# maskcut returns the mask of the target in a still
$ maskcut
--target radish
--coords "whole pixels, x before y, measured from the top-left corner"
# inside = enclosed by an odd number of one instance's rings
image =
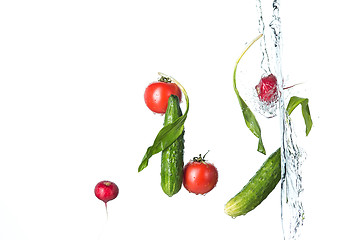
[[[255,86],[259,99],[264,102],[269,103],[276,101],[277,101],[278,97],[277,88],[277,81],[276,77],[272,74],[269,75],[261,78],[261,79],[258,85]]]
[[[264,77],[262,77],[258,85],[255,86],[258,96],[260,100],[266,103],[270,103],[275,102],[278,100],[277,81],[276,77],[272,74],[271,74]],[[301,84],[302,83],[298,83],[288,87],[283,88],[283,90],[285,90]]]
[[[107,206],[107,202],[112,200],[116,198],[118,195],[119,191],[118,186],[114,183],[110,181],[100,181],[95,187],[95,191],[94,189],[95,195],[96,197],[105,203],[105,205],[107,216],[108,216]]]

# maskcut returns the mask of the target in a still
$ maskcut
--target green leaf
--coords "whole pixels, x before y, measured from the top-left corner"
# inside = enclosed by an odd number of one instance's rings
[[[148,162],[151,156],[162,151],[173,143],[182,133],[184,129],[184,123],[186,119],[186,115],[184,115],[180,117],[173,123],[163,127],[159,132],[154,141],[153,145],[148,148],[146,152],[138,169],[138,172],[142,171],[142,170],[148,166]]]
[[[254,115],[250,109],[244,101],[239,94],[239,93],[235,85],[234,89],[238,98],[241,108],[244,118],[246,124],[250,131],[259,139],[258,143],[258,147],[257,151],[266,155],[266,151],[263,144],[261,134],[261,129]]]
[[[138,168],[138,172],[142,171],[142,170],[148,166],[148,162],[151,157],[156,154],[162,151],[169,146],[181,135],[184,130],[184,124],[187,117],[188,112],[189,108],[189,99],[187,94],[185,90],[181,84],[171,77],[164,75],[166,74],[158,73],[162,76],[169,78],[173,82],[177,84],[184,94],[186,101],[186,109],[185,113],[174,122],[170,124],[165,126],[160,130],[155,139],[152,146],[148,147],[148,148]]]
[[[306,98],[302,98],[294,96],[289,100],[289,102],[287,108],[288,115],[290,115],[295,108],[300,104],[302,105],[302,114],[305,122],[306,128],[306,135],[307,137],[312,127],[313,122],[312,121],[308,104],[309,100]]]
[[[260,127],[254,115],[250,109],[241,97],[238,90],[236,86],[236,75],[237,67],[241,59],[249,48],[263,35],[261,34],[251,42],[245,49],[236,63],[234,70],[233,77],[233,87],[238,99],[244,118],[246,124],[250,131],[259,139],[258,143],[258,147],[257,151],[266,155],[266,153],[262,140]]]

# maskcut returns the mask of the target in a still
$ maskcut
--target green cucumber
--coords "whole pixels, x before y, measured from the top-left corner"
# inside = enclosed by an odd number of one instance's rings
[[[162,151],[161,164],[161,186],[164,193],[170,197],[177,193],[181,189],[182,185],[183,173],[183,167],[184,163],[183,161],[184,139],[184,130],[181,135],[168,147]],[[171,95],[168,101],[168,105],[166,113],[165,112],[164,126],[168,125],[174,122],[181,116],[182,116],[182,112],[179,104],[179,100],[177,96]]]
[[[281,153],[279,148],[272,154],[268,158],[261,167],[256,173],[243,188],[240,192],[227,202],[225,206],[225,213],[234,218],[238,216],[246,214],[258,206],[272,191],[276,186],[280,180],[281,176]]]

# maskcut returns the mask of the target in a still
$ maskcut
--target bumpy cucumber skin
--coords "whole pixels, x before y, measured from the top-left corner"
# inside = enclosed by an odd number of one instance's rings
[[[183,173],[183,169],[184,161],[183,163],[184,141],[184,131],[171,145],[162,151],[161,164],[161,186],[164,193],[170,197],[177,193],[181,189],[182,185]],[[172,95],[169,97],[167,110],[165,114],[164,126],[173,123],[178,118],[183,115],[179,104],[179,100],[177,96]]]
[[[281,154],[280,148],[272,154],[264,163],[261,167],[256,173],[243,188],[240,192],[227,202],[225,206],[225,213],[234,218],[238,216],[246,214],[258,206],[272,191],[276,186],[280,180],[281,176]]]

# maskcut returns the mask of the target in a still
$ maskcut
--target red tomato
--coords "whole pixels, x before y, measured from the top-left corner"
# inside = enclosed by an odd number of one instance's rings
[[[167,108],[168,103],[168,99],[170,95],[174,95],[178,96],[180,102],[182,94],[180,89],[175,83],[159,82],[154,82],[149,85],[146,89],[144,95],[145,102],[149,109],[154,112],[157,113],[165,113]]]
[[[213,164],[209,163],[204,160],[196,160],[194,159],[186,164],[184,168],[183,181],[184,186],[189,192],[197,194],[203,194],[207,193],[213,189],[216,185],[218,180],[218,172],[216,168]]]

